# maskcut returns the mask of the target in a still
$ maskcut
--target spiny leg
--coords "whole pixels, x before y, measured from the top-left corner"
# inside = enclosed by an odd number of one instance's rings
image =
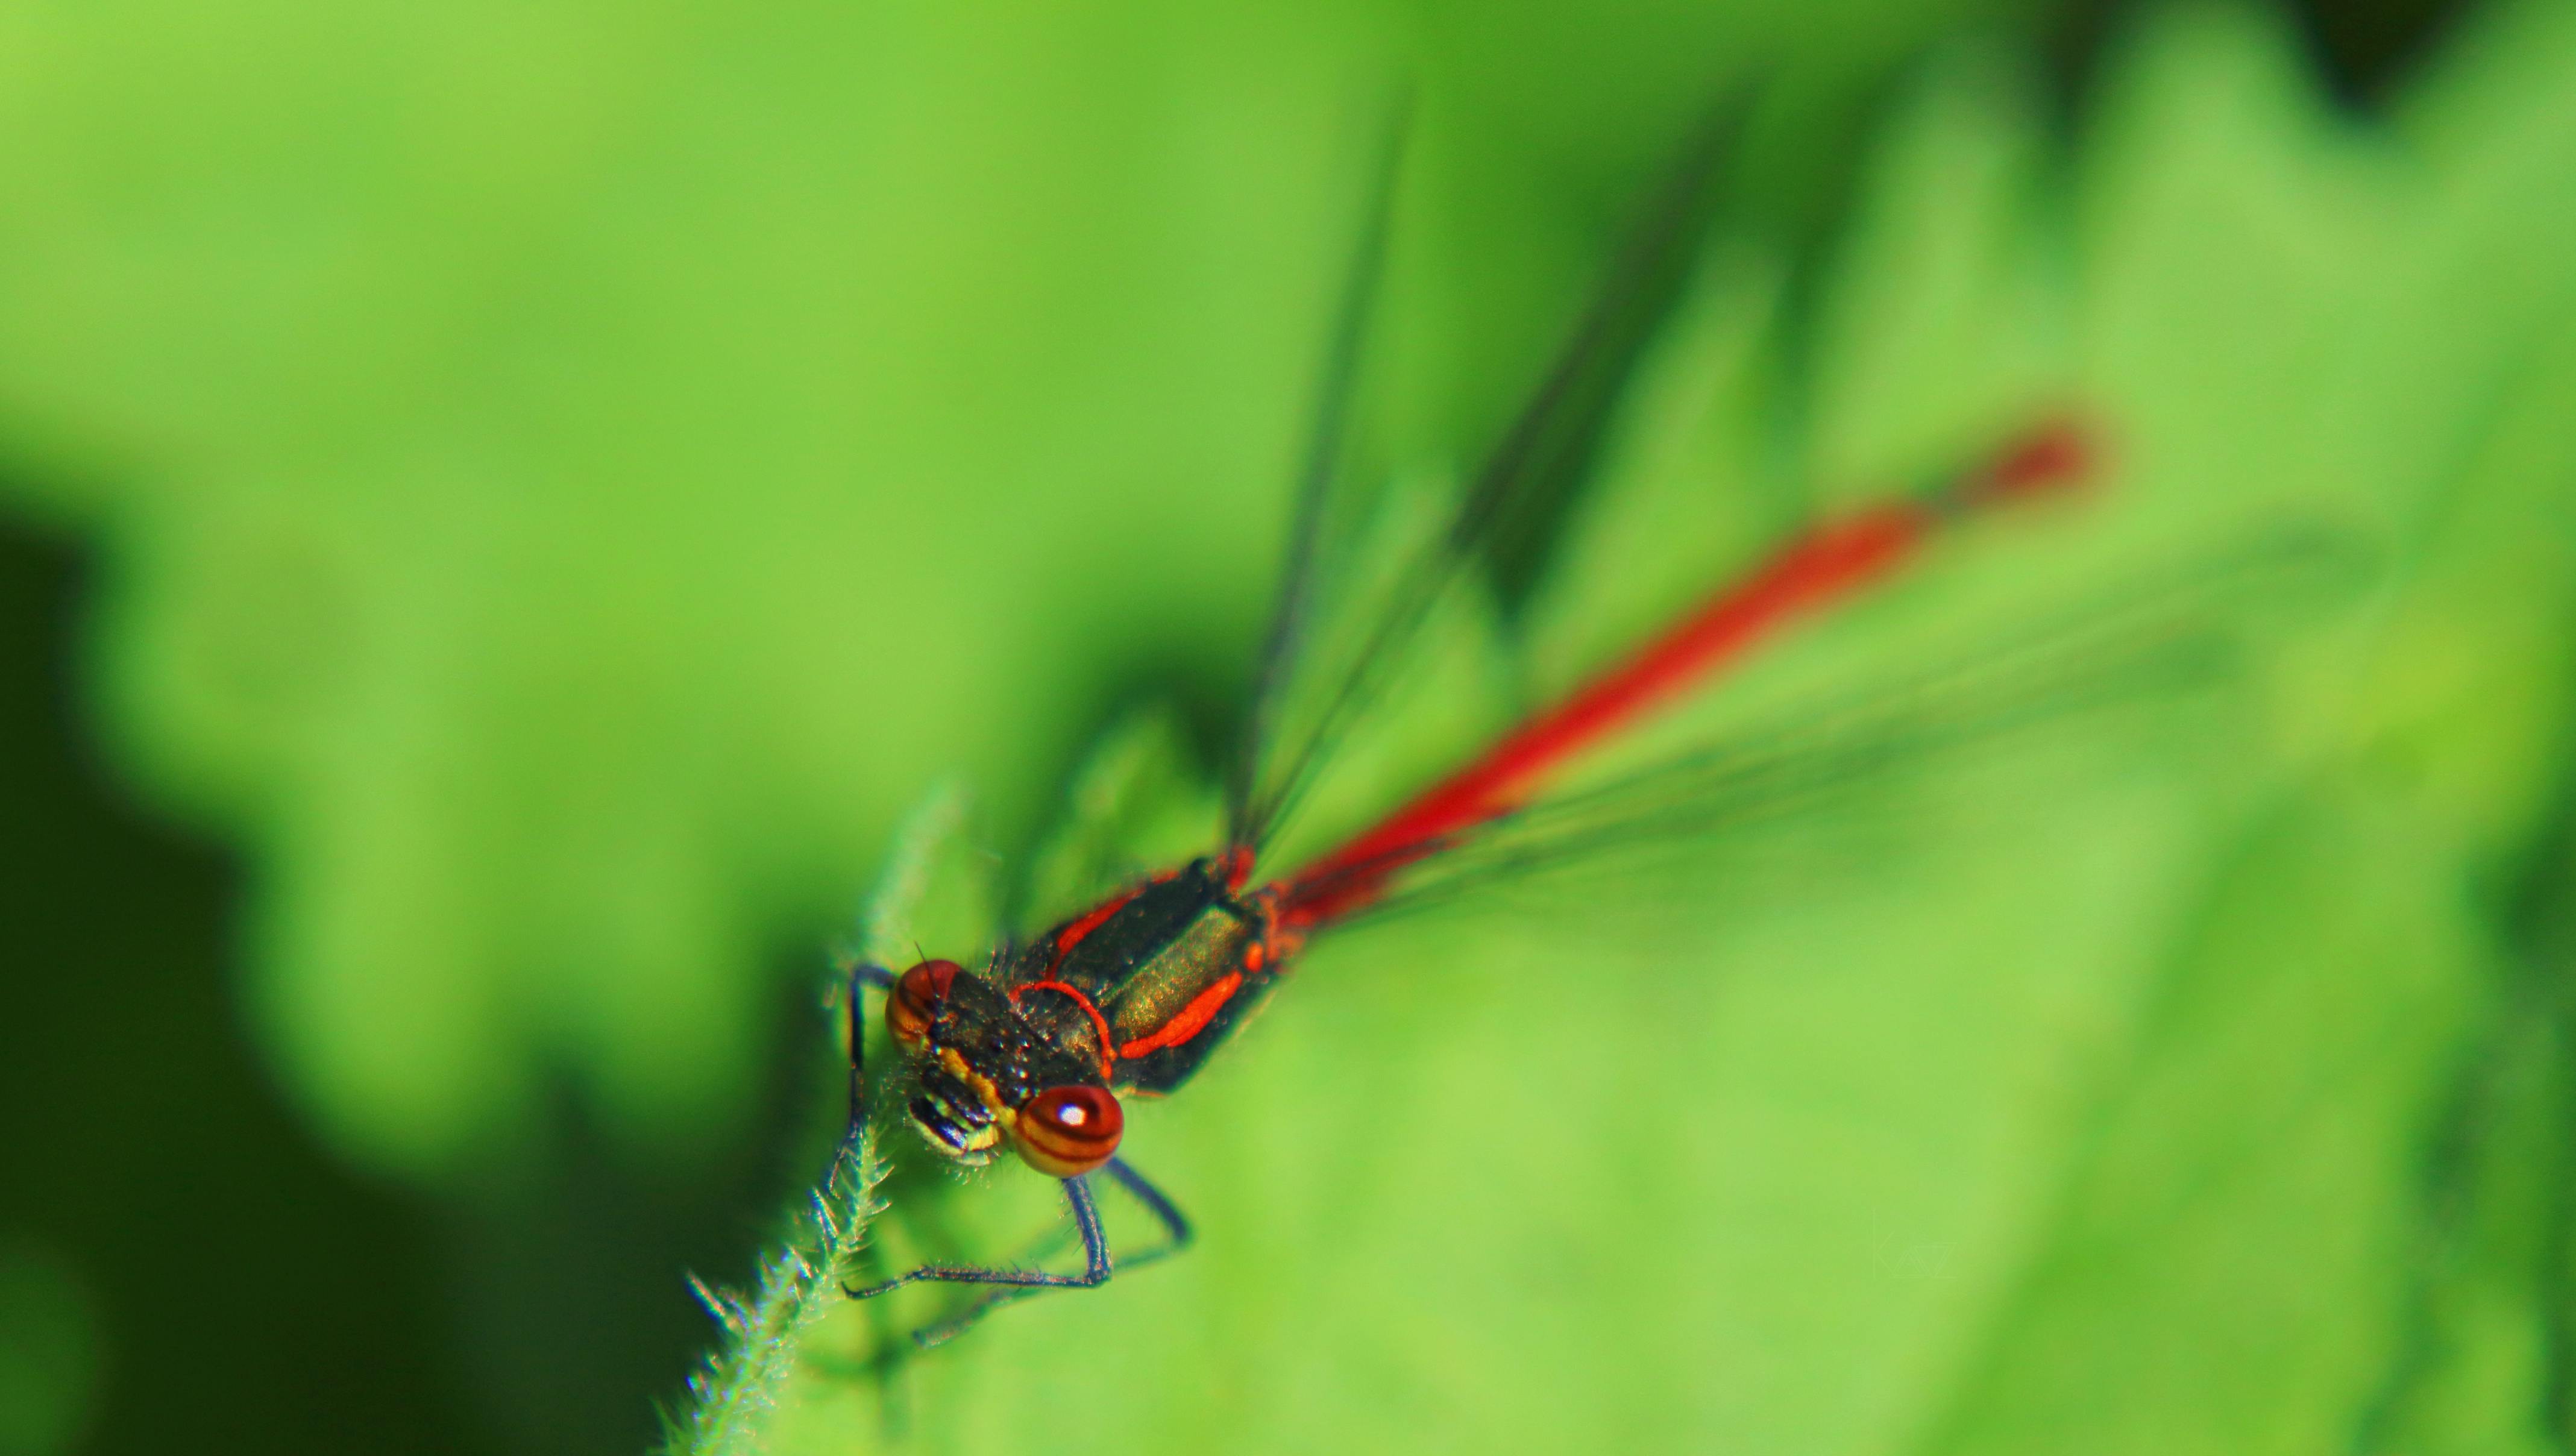
[[[1115,1271],[1126,1272],[1185,1250],[1193,1238],[1193,1228],[1174,1202],[1123,1160],[1112,1158],[1101,1170],[1109,1173],[1164,1227],[1164,1242],[1132,1254],[1112,1256]],[[1048,1258],[1064,1246],[1068,1231],[1060,1225],[1021,1248],[1006,1267],[1024,1267]]]
[[[858,961],[850,967],[847,997],[848,1035],[848,1057],[850,1072],[850,1118],[845,1141],[851,1150],[856,1149],[867,1122],[867,1106],[864,1061],[865,1023],[860,992],[863,986],[890,992],[896,981],[895,975],[884,966]]]
[[[1095,1288],[1107,1282],[1112,1272],[1112,1261],[1098,1209],[1084,1176],[1060,1180],[1084,1249],[1085,1267],[1081,1274],[1063,1275],[1037,1269],[1002,1269],[973,1266],[926,1265],[889,1280],[861,1287],[844,1286],[844,1293],[855,1299],[870,1299],[919,1281],[990,1286],[992,1291],[952,1318],[915,1330],[913,1340],[926,1348],[954,1337],[995,1307],[1043,1290],[1063,1288]]]
[[[1112,1158],[1103,1168],[1164,1227],[1165,1241],[1140,1253],[1112,1260],[1088,1182],[1066,1179],[1067,1196],[1086,1255],[1086,1272],[1078,1276],[1043,1276],[1031,1279],[1012,1278],[1017,1271],[980,1270],[967,1272],[1002,1277],[953,1279],[948,1272],[915,1271],[917,1276],[934,1281],[1003,1284],[952,1317],[915,1330],[914,1340],[925,1349],[955,1337],[997,1307],[1051,1288],[1093,1287],[1106,1282],[1113,1268],[1131,1270],[1183,1251],[1193,1239],[1191,1224],[1173,1201],[1123,1160]],[[905,1280],[894,1280],[853,1294],[863,1298],[895,1287]]]
[[[1129,1256],[1122,1261],[1122,1267],[1132,1269],[1183,1252],[1192,1241],[1193,1231],[1189,1221],[1172,1200],[1124,1160],[1113,1157],[1102,1167],[1162,1224],[1166,1233],[1165,1243]]]

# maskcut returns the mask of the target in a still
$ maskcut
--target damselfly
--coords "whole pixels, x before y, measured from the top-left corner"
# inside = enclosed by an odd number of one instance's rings
[[[1226,782],[1224,836],[1202,856],[1138,880],[1030,938],[1000,945],[980,967],[926,958],[904,970],[859,964],[849,984],[853,1140],[866,1123],[862,990],[884,991],[883,1016],[902,1058],[899,1093],[907,1119],[937,1155],[977,1165],[1006,1149],[1060,1183],[1082,1251],[1080,1271],[933,1263],[847,1292],[868,1299],[922,1281],[984,1288],[958,1316],[915,1332],[925,1345],[953,1334],[996,1305],[1040,1290],[1100,1286],[1118,1269],[1183,1248],[1193,1231],[1177,1204],[1119,1155],[1126,1099],[1176,1092],[1283,982],[1315,938],[1396,907],[1495,883],[1641,833],[1685,832],[1778,807],[1863,743],[1884,758],[1885,734],[1707,744],[1568,794],[1566,771],[1704,684],[1781,629],[1891,577],[1959,523],[2086,478],[2094,451],[2081,423],[2059,411],[1920,491],[1813,524],[1568,693],[1335,847],[1284,867],[1269,862],[1280,828],[1306,799],[1328,755],[1379,700],[1440,603],[1580,469],[1625,374],[1654,325],[1723,144],[1714,125],[1691,148],[1549,370],[1430,539],[1381,583],[1358,630],[1318,631],[1373,514],[1345,460],[1352,393],[1386,235],[1391,189],[1382,183],[1339,306],[1280,592]],[[2069,687],[2102,680],[2102,651],[2171,647],[2174,633],[2124,633],[2154,613],[2102,616],[2089,651],[2077,631],[2032,650],[2000,650],[1905,689],[1949,693],[1945,721],[1972,735],[2065,703]],[[1114,1258],[1095,1197],[1095,1174],[1119,1184],[1162,1225],[1162,1245]]]

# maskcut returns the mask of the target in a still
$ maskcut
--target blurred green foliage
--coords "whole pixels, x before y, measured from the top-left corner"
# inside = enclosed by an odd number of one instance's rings
[[[38,459],[23,501],[112,542],[104,669],[123,761],[163,798],[257,844],[253,1014],[306,1107],[353,1156],[426,1173],[509,1133],[556,1070],[636,1149],[684,1149],[738,1126],[758,1037],[749,987],[764,940],[845,908],[899,806],[932,771],[962,765],[1025,828],[1046,778],[1142,677],[1233,672],[1259,601],[1359,125],[1410,53],[1433,97],[1422,174],[1425,418],[1483,422],[1501,408],[1597,247],[1598,224],[1732,59],[1790,52],[1809,92],[1830,93],[1934,33],[1964,7],[1659,7],[1606,27],[1574,7],[1478,12],[1158,7],[319,9],[298,3],[101,12],[42,5],[0,14],[0,190],[14,219],[0,245],[0,395],[17,449]]]
[[[885,1431],[887,1390],[934,1449],[2550,1450],[2566,1441],[2566,1090],[2557,920],[2576,478],[2576,26],[2557,4],[2495,8],[2367,128],[2327,106],[2282,33],[2237,11],[2168,14],[2117,45],[2065,146],[2012,46],[1948,45],[1872,121],[1850,212],[1813,247],[1862,86],[1980,10],[1851,2],[1840,6],[1307,10],[266,8],[0,11],[0,427],[36,462],[13,503],[96,535],[112,573],[97,647],[119,758],[156,796],[254,848],[250,1016],[286,1087],[348,1156],[437,1183],[507,1155],[560,1077],[633,1157],[679,1164],[744,1123],[779,944],[819,938],[923,783],[963,768],[1005,845],[1037,838],[1051,781],[1144,684],[1240,685],[1371,100],[1400,69],[1424,87],[1379,409],[1406,464],[1436,473],[1474,450],[1564,316],[1620,205],[1729,61],[1783,68],[1741,191],[1516,636],[1464,622],[1435,747],[1455,748],[1829,492],[1913,476],[2049,398],[2080,397],[2117,430],[2118,488],[2086,510],[1992,531],[1765,664],[1714,715],[1871,674],[2278,520],[2325,520],[2383,543],[2385,590],[2284,654],[2267,696],[2199,735],[2075,736],[2033,761],[1986,764],[1876,828],[1791,830],[1748,864],[1724,846],[1665,911],[1540,896],[1319,947],[1296,989],[1181,1099],[1138,1112],[1130,1145],[1207,1230],[1188,1260],[1012,1312],[886,1387],[814,1364],[780,1443],[843,1450]],[[1007,1245],[1046,1193],[1011,1170],[921,1207]],[[816,1337],[849,1352],[884,1332],[850,1308]],[[930,948],[969,954],[982,927],[961,911]]]
[[[73,1449],[91,1415],[103,1364],[96,1311],[92,1297],[59,1254],[13,1237],[0,1236],[0,1452],[8,1456],[49,1456]]]

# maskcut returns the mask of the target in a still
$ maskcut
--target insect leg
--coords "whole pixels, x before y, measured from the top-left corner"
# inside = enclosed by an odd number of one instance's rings
[[[866,1126],[867,1116],[864,1058],[865,1023],[860,992],[864,985],[883,991],[890,990],[896,981],[894,975],[886,967],[859,961],[850,967],[847,997],[848,1031],[848,1056],[850,1071],[850,1117],[845,1141],[854,1148]]]
[[[1102,1170],[1112,1175],[1161,1225],[1166,1233],[1163,1242],[1135,1253],[1114,1256],[1115,1267],[1123,1272],[1186,1250],[1195,1235],[1190,1221],[1170,1198],[1124,1161],[1113,1158]],[[1047,1256],[1062,1246],[1064,1231],[1060,1228],[1021,1251],[1012,1261],[1015,1267]]]
[[[919,1281],[993,1286],[992,1291],[952,1318],[915,1330],[912,1338],[925,1349],[954,1337],[997,1306],[1048,1289],[1097,1287],[1109,1281],[1113,1265],[1097,1206],[1084,1176],[1061,1180],[1085,1253],[1085,1268],[1081,1274],[1062,1275],[1036,1269],[1000,1269],[971,1266],[926,1265],[886,1281],[860,1287],[843,1286],[846,1296],[866,1300]]]
[[[1122,1262],[1130,1269],[1182,1252],[1189,1246],[1193,1236],[1192,1225],[1173,1201],[1122,1159],[1113,1157],[1104,1166],[1105,1170],[1162,1224],[1166,1232],[1166,1241],[1160,1245],[1129,1256]]]

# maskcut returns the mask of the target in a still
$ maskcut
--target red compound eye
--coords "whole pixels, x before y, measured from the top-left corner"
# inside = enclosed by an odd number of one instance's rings
[[[1115,1096],[1102,1087],[1067,1085],[1038,1093],[1019,1108],[1016,1123],[1017,1143],[1024,1160],[1041,1173],[1060,1178],[1079,1177],[1106,1162],[1113,1155],[1123,1133],[1123,1112]]]
[[[906,1047],[917,1047],[924,1040],[961,967],[953,961],[927,960],[914,965],[899,978],[884,1007],[888,1027],[895,1040]]]

